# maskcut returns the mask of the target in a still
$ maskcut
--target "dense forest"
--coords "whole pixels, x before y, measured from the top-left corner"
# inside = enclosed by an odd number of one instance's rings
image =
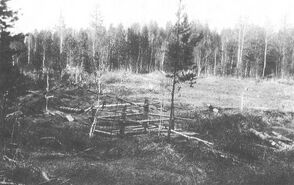
[[[173,51],[178,49],[171,46],[174,30],[176,26],[168,22],[165,28],[159,27],[156,22],[151,22],[147,25],[142,25],[136,23],[127,28],[122,25],[105,27],[98,11],[92,18],[92,23],[87,29],[75,30],[67,27],[62,16],[60,16],[60,20],[55,29],[38,31],[18,36],[16,41],[11,43],[10,46],[18,51],[13,58],[13,64],[18,66],[23,73],[29,73],[41,77],[47,70],[55,78],[61,78],[64,73],[75,74],[76,80],[82,79],[84,75],[96,75],[102,71],[110,71],[123,69],[137,73],[148,73],[156,70],[167,71],[171,71],[169,59]],[[181,60],[185,60],[183,64],[185,69],[192,69],[197,76],[206,75],[229,76],[260,78],[269,77],[285,78],[293,76],[294,72],[294,28],[288,28],[286,22],[281,30],[275,31],[269,26],[265,28],[249,24],[241,20],[237,26],[233,29],[225,29],[219,32],[210,29],[208,25],[202,24],[196,21],[190,21],[186,15],[181,24],[185,24],[183,32],[185,33],[182,39],[184,50]]]

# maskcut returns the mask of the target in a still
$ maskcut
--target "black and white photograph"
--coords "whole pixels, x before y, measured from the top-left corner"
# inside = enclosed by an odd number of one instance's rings
[[[294,0],[64,0],[0,0],[0,185],[294,185]]]

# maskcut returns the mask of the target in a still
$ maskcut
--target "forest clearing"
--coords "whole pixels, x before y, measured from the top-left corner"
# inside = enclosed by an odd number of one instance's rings
[[[288,82],[276,80],[269,81],[241,80],[228,78],[222,79],[211,77],[197,79],[196,84],[191,88],[188,83],[181,86],[186,89],[176,93],[176,116],[189,119],[185,121],[176,121],[176,126],[184,130],[194,133],[196,137],[214,143],[211,147],[196,141],[173,133],[169,142],[164,132],[160,133],[155,129],[140,134],[121,137],[114,137],[102,134],[95,134],[93,138],[89,138],[89,132],[91,125],[91,113],[69,113],[74,120],[69,121],[66,117],[46,113],[45,98],[38,95],[36,89],[18,98],[18,111],[22,112],[11,117],[7,134],[13,134],[5,139],[1,163],[1,182],[8,182],[12,184],[233,184],[292,184],[294,171],[292,158],[294,133],[293,120],[294,113],[290,111],[291,107],[280,107],[282,101],[284,105],[290,104],[294,96],[284,92],[293,92],[293,86]],[[121,71],[107,74],[103,79],[103,93],[110,92],[121,98],[134,102],[142,102],[146,97],[151,102],[164,102],[164,112],[168,112],[170,102],[160,87],[160,81],[166,78],[162,73],[156,72],[152,74],[140,75]],[[69,86],[58,88],[52,93],[53,97],[48,103],[48,109],[52,110],[59,106],[64,106],[81,109],[89,107],[97,101],[97,94],[88,91],[86,87]],[[241,93],[247,88],[252,96],[244,98],[244,109],[240,110]],[[159,103],[150,106],[150,110],[159,113],[161,108]],[[263,134],[273,139],[261,138],[257,134]],[[208,105],[214,106],[217,111],[212,111]],[[260,91],[260,86],[264,87],[264,91]],[[275,93],[267,93],[275,89]],[[281,102],[274,102],[277,98]],[[122,78],[123,74],[129,77]],[[250,84],[250,87],[244,86]],[[276,147],[273,142],[277,143]]]
[[[265,2],[250,0],[231,1],[159,0],[126,0],[122,1],[76,0],[32,0],[20,1],[0,0],[0,185],[292,185],[294,180],[294,32],[293,11],[289,8],[294,6],[291,0]]]

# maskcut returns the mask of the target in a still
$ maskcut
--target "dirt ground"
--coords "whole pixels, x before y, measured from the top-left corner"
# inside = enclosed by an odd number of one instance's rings
[[[191,119],[191,121],[178,121],[177,126],[185,130],[196,132],[198,137],[214,143],[213,147],[208,147],[203,144],[174,135],[171,141],[167,141],[166,137],[155,132],[122,138],[110,137],[98,135],[90,139],[88,135],[91,124],[91,115],[87,113],[72,113],[74,121],[69,121],[57,115],[44,114],[45,101],[36,94],[29,93],[19,98],[16,104],[24,114],[16,120],[9,120],[10,125],[1,137],[0,182],[8,182],[16,184],[71,184],[75,185],[114,184],[120,185],[155,184],[169,185],[174,184],[227,185],[290,185],[294,180],[294,149],[290,149],[279,151],[267,143],[252,135],[248,132],[251,128],[261,132],[276,132],[294,141],[294,124],[293,119],[294,85],[287,81],[266,81],[244,80],[229,78],[213,78],[209,77],[199,79],[192,89],[186,84],[182,85],[176,95],[176,115]],[[110,93],[135,102],[143,102],[146,97],[152,102],[162,102],[167,115],[169,108],[169,89],[168,80],[160,73],[142,75],[126,74],[121,72],[117,74],[109,74],[104,77],[102,89],[104,93]],[[50,100],[49,107],[67,106],[84,109],[96,103],[97,96],[84,88],[71,86],[59,89],[53,92],[54,98]],[[240,112],[241,97],[243,93],[244,110]],[[207,104],[213,105],[218,111],[211,111]],[[154,112],[158,111],[158,105],[151,107]]]

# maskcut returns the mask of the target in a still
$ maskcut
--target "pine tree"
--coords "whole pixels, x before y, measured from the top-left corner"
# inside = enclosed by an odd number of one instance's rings
[[[172,75],[169,75],[172,79],[171,102],[170,119],[168,137],[169,139],[170,137],[171,130],[173,130],[175,126],[174,122],[175,118],[175,114],[174,99],[175,91],[177,83],[186,81],[190,81],[194,80],[196,75],[191,72],[186,73],[182,70],[187,70],[192,65],[193,54],[192,56],[194,46],[199,42],[202,37],[200,34],[198,37],[191,38],[191,33],[190,24],[189,24],[187,15],[183,13],[183,9],[182,0],[179,0],[179,7],[177,13],[177,21],[172,31],[170,41],[168,45],[168,50],[167,54],[168,56],[168,60],[170,63]]]
[[[4,118],[7,112],[7,107],[6,105],[9,98],[13,96],[11,92],[15,91],[15,85],[19,75],[17,68],[13,65],[12,60],[12,56],[14,53],[13,49],[10,48],[10,44],[13,39],[13,37],[11,36],[9,31],[6,30],[11,27],[12,27],[13,23],[13,22],[17,20],[16,12],[12,10],[9,9],[7,5],[8,0],[1,0],[0,3],[0,121],[1,122],[3,127],[5,121]]]

